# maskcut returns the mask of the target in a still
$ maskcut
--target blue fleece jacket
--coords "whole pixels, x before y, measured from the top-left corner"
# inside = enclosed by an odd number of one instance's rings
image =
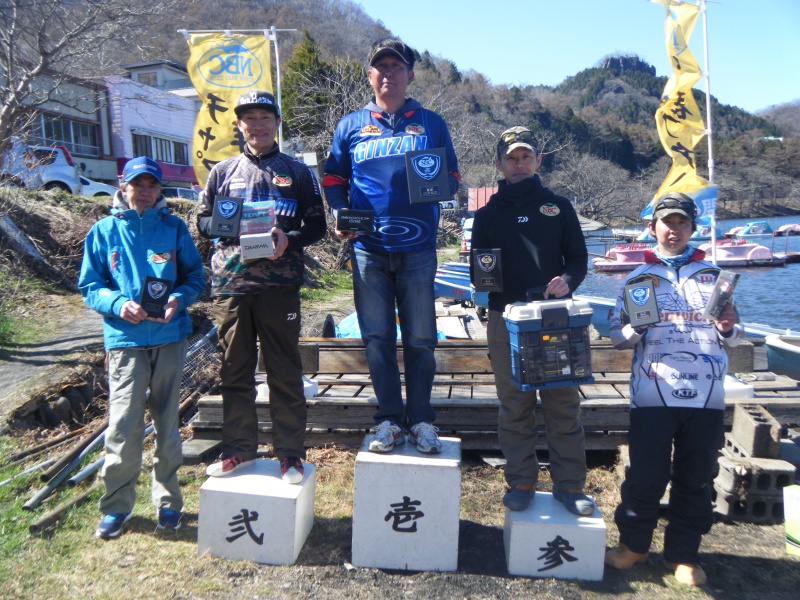
[[[169,213],[163,195],[152,208],[146,209],[141,216],[128,206],[121,194],[116,192],[111,215],[94,224],[86,237],[82,264],[78,284],[85,303],[104,317],[104,341],[106,350],[122,347],[152,347],[185,339],[192,331],[191,321],[186,308],[198,300],[205,288],[205,277],[201,258],[183,220]],[[130,323],[119,316],[120,309],[127,300],[140,301],[143,284],[147,275],[173,281],[171,296],[177,297],[178,309],[168,324],[143,319],[138,325]]]

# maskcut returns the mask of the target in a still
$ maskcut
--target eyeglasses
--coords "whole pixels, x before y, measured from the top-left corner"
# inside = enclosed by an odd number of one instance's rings
[[[654,209],[654,213],[666,209],[678,209],[686,213],[694,220],[697,214],[697,207],[694,202],[671,197],[667,197],[659,200]]]
[[[532,133],[526,130],[527,131],[515,132],[506,132],[501,135],[501,141],[509,146],[517,141],[533,145],[536,143]]]

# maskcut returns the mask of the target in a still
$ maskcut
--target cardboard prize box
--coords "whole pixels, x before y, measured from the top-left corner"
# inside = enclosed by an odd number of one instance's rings
[[[274,247],[271,232],[275,225],[275,201],[270,201],[246,202],[242,205],[242,214],[240,222],[240,233],[239,238],[242,260],[249,260],[273,256]]]

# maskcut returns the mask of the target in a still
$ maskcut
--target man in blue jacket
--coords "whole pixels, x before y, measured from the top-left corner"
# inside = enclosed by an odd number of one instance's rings
[[[177,475],[182,459],[178,411],[181,377],[186,351],[186,338],[193,328],[186,308],[197,301],[205,288],[203,264],[185,223],[169,213],[161,188],[161,168],[154,160],[139,156],[126,163],[121,177],[120,190],[114,197],[110,216],[96,223],[87,235],[78,285],[85,303],[104,317],[104,342],[107,355],[109,390],[109,425],[105,435],[105,460],[101,475],[105,485],[105,493],[99,502],[102,518],[95,533],[98,538],[110,539],[118,537],[131,514],[136,496],[135,487],[142,465],[145,408],[149,409],[156,435],[152,479],[152,500],[156,506],[159,530],[179,529],[183,502]],[[149,316],[140,303],[147,276],[160,280],[150,290],[150,297],[169,293],[162,317]]]
[[[448,129],[442,118],[405,95],[407,87],[414,77],[415,52],[398,39],[388,38],[374,43],[369,52],[367,76],[376,96],[362,109],[345,116],[337,125],[323,181],[327,201],[333,213],[344,208],[374,210],[376,231],[370,236],[357,236],[349,232],[336,231],[339,239],[350,239],[355,305],[372,381],[379,406],[375,414],[374,438],[370,441],[369,451],[390,452],[397,445],[405,443],[404,431],[408,427],[410,440],[421,453],[438,453],[442,447],[433,423],[435,416],[430,399],[435,370],[434,350],[437,343],[434,284],[437,265],[436,240],[439,215],[439,204],[411,204],[409,197],[405,156],[407,151],[444,147],[448,167],[451,195],[457,192],[459,179],[457,160]],[[404,405],[397,358],[395,305],[401,331],[407,397]]]

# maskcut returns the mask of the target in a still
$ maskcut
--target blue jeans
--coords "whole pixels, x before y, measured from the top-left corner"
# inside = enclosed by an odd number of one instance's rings
[[[373,386],[379,406],[374,416],[375,424],[388,420],[402,427],[409,427],[421,422],[433,422],[436,414],[429,403],[436,366],[434,352],[437,342],[435,308],[434,281],[437,265],[435,249],[402,253],[376,253],[351,246],[355,305]],[[396,304],[402,340],[407,403],[404,408],[398,363],[395,306]]]

